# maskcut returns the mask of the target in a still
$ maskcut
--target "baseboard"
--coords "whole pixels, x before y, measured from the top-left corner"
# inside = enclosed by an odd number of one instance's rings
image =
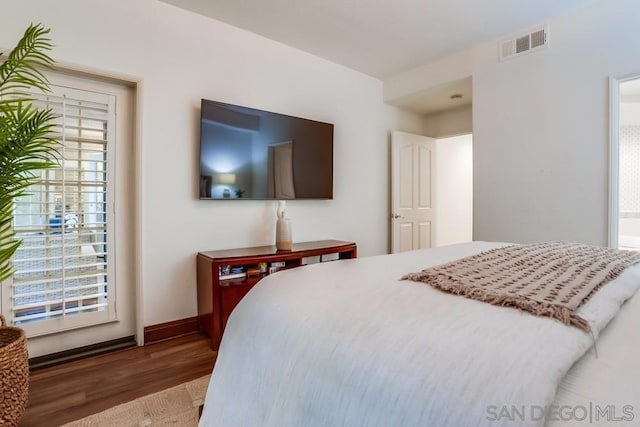
[[[29,359],[30,370],[37,370],[80,359],[130,347],[136,346],[136,342],[133,336],[118,339],[96,344],[60,352],[32,358]],[[144,328],[144,344],[146,345],[163,341],[199,332],[198,331],[198,317],[193,317],[149,326]]]
[[[198,332],[198,317],[193,317],[191,318],[181,319],[174,321],[148,326],[144,328],[144,345],[155,343],[195,333]]]
[[[32,358],[29,359],[29,366],[31,371],[37,370],[97,355],[136,346],[136,342],[133,336],[122,338],[86,346],[73,349]]]

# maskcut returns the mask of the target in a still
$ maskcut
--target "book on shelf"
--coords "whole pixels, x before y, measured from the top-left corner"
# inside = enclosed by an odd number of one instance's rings
[[[220,274],[219,276],[219,280],[225,280],[241,278],[244,278],[248,275],[244,272],[241,272],[239,273]]]
[[[247,275],[243,267],[233,267],[229,265],[219,268],[219,280],[226,280],[246,277]]]
[[[328,253],[330,254],[325,254],[321,255],[321,262],[325,262],[338,260],[339,258],[339,254],[337,253]]]

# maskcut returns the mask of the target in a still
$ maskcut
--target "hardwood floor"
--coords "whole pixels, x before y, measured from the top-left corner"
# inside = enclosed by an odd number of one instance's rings
[[[19,426],[57,426],[101,411],[111,407],[160,390],[192,380],[211,373],[217,354],[211,347],[211,340],[203,335],[194,334],[143,347],[135,347],[31,372],[29,400],[25,414]]]

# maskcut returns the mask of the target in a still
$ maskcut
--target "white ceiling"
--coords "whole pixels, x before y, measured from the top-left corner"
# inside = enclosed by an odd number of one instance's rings
[[[161,0],[280,42],[380,79],[384,79],[447,55],[543,22],[596,0]],[[471,77],[392,101],[393,105],[419,114],[426,115],[471,105],[472,101],[472,88]],[[461,93],[464,98],[452,100],[450,95]]]
[[[542,22],[596,0],[161,0],[167,3],[202,14],[280,42],[378,78],[383,79],[446,55]]]

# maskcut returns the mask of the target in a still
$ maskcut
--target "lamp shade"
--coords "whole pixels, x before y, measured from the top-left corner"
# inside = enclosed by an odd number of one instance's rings
[[[216,175],[216,180],[219,184],[223,184],[230,185],[235,184],[236,180],[236,175],[232,173],[220,173]]]

